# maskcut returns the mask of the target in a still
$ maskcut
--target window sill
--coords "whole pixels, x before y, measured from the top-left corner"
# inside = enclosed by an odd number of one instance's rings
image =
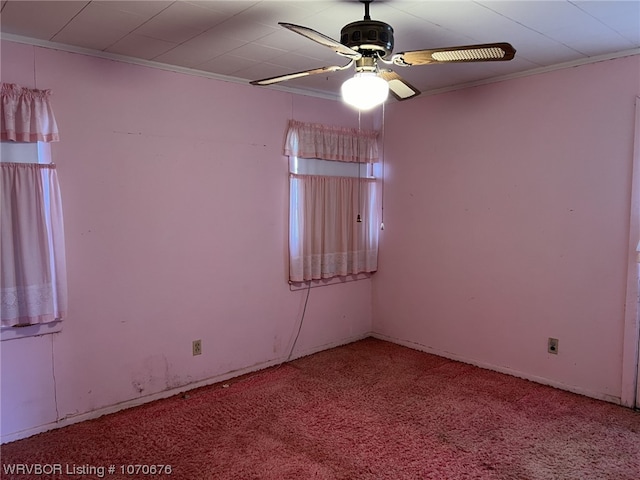
[[[298,282],[288,281],[290,291],[305,290],[309,288],[314,288],[349,283],[362,280],[370,279],[376,272],[363,272],[356,274],[352,274],[345,276],[337,276],[326,279],[317,279],[309,281]]]
[[[48,322],[50,323],[39,324],[22,327],[4,327],[0,328],[0,341],[4,341],[50,334],[57,333],[62,330],[62,321]]]

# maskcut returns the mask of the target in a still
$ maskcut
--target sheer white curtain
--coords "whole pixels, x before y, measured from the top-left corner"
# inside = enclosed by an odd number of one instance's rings
[[[67,302],[63,223],[60,194],[54,165],[6,163],[0,163],[1,172],[0,207],[0,258],[2,263],[0,276],[1,326],[44,323],[62,318],[66,314]]]
[[[290,172],[290,220],[289,231],[290,281],[297,282],[377,271],[379,219],[378,215],[377,182],[372,178],[319,175],[304,175]],[[291,121],[284,152],[291,156],[316,155],[308,158],[354,162],[371,162],[377,160],[376,133],[295,122]]]
[[[377,270],[378,234],[376,187],[375,179],[361,179],[345,177],[311,176],[290,174],[290,280],[296,282],[314,279],[323,279],[365,272],[373,272]],[[357,223],[358,214],[362,221]]]

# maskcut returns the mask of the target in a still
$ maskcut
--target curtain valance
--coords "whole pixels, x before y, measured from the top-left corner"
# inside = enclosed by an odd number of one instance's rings
[[[305,123],[290,119],[284,149],[284,155],[291,156],[348,162],[378,162],[377,131],[366,131],[350,128],[336,127],[317,124]]]
[[[4,141],[33,142],[51,142],[59,140],[58,129],[49,99],[51,90],[40,90],[21,87],[15,84],[2,83],[0,94],[0,139]]]

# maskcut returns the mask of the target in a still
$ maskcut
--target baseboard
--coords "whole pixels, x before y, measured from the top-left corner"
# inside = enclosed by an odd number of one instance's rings
[[[279,358],[240,369],[175,388],[136,398],[88,412],[65,417],[57,421],[0,436],[0,444],[8,443],[51,430],[94,419],[123,410],[183,393],[195,389],[211,385],[250,373],[265,369],[282,363],[287,360],[287,355]],[[291,360],[303,357],[326,350],[358,341],[372,335],[367,333],[347,338],[321,345],[293,354]]]
[[[611,403],[622,405],[621,398],[619,397],[592,391],[573,385],[566,384],[546,378],[533,375],[506,367],[491,364],[437,349],[414,342],[403,340],[385,335],[372,332],[371,336],[378,339],[383,340],[427,353],[472,365],[485,369],[532,381],[541,384]]]
[[[298,353],[293,353],[291,360],[299,359],[322,351],[327,350],[359,341],[372,336],[372,332],[368,332],[363,334],[358,335],[334,342],[327,343]],[[286,359],[283,359],[276,362],[276,364],[281,363]]]

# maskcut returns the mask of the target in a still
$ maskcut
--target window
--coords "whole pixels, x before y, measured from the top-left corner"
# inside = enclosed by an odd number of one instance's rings
[[[289,230],[290,282],[299,282],[372,272],[377,271],[378,236],[379,226],[378,214],[377,182],[373,174],[373,166],[377,153],[375,133],[292,122],[289,127],[285,152],[289,155],[290,185],[290,215]]]
[[[49,143],[58,139],[57,128],[48,100],[49,91],[32,90],[9,84],[2,84],[1,138],[0,187],[0,333],[3,340],[60,331],[60,321],[66,312],[66,276],[63,225],[60,194],[55,165],[51,163]]]
[[[23,163],[36,163],[47,164],[51,163],[51,153],[50,144],[45,142],[22,142],[2,141],[0,144],[0,162]]]
[[[60,321],[66,307],[66,286],[64,268],[64,241],[62,231],[62,218],[60,210],[60,197],[54,165],[41,163],[46,157],[38,155],[35,162],[4,162],[0,163],[2,174],[0,220],[2,224],[1,240],[2,268],[0,274],[0,312],[2,317],[1,340],[55,332],[61,329]],[[25,148],[21,153],[33,153],[32,149]],[[34,150],[47,151],[47,147]]]

